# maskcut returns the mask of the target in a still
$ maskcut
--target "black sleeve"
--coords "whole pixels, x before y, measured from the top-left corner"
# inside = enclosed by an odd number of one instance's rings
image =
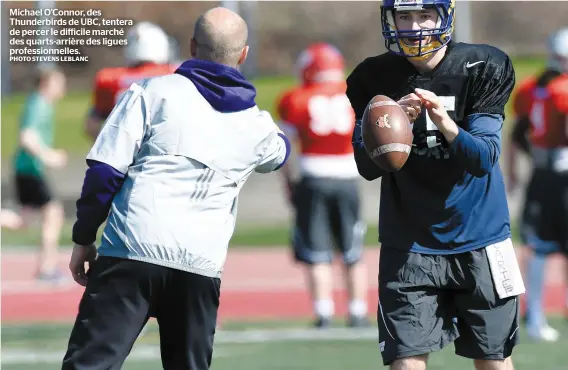
[[[515,74],[512,62],[508,55],[496,48],[493,48],[484,66],[475,76],[470,97],[468,106],[466,110],[466,116],[472,114],[480,113],[499,114],[505,117],[505,106],[510,97],[515,85]]]
[[[525,153],[530,154],[530,142],[528,137],[528,133],[530,126],[530,122],[528,116],[524,116],[518,118],[512,131],[511,136],[511,140]]]
[[[374,180],[389,172],[383,170],[374,163],[368,155],[363,145],[361,130],[361,120],[367,105],[371,98],[365,93],[364,86],[361,82],[362,66],[360,65],[347,77],[347,89],[346,94],[355,112],[356,122],[352,137],[352,142],[356,164],[360,175],[368,181]]]

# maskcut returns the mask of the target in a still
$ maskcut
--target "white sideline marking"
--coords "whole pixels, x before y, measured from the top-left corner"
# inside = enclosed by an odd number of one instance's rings
[[[51,351],[36,351],[23,349],[14,349],[2,350],[2,354],[1,361],[2,365],[38,364],[50,364],[61,363],[65,352]],[[160,359],[160,347],[157,345],[140,345],[134,347],[127,359],[127,362],[137,362]],[[224,349],[215,349],[213,357],[226,357],[230,356],[230,353]]]
[[[359,340],[377,340],[378,344],[378,333],[377,328],[367,329],[331,328],[326,330],[312,329],[286,329],[264,330],[225,331],[219,330],[215,337],[215,344],[253,343],[293,341],[302,341],[306,340],[315,341]]]
[[[256,330],[234,331],[218,331],[215,337],[215,345],[226,344],[275,342],[290,341],[301,341],[305,340],[316,341],[359,340],[377,340],[377,329],[354,329],[332,328],[327,330],[309,329]],[[6,365],[31,364],[48,363],[58,363],[62,361],[64,353],[59,351],[44,351],[21,348],[7,349],[2,349],[1,364]],[[160,360],[160,350],[158,345],[135,345],[128,357],[128,361]],[[214,352],[214,357],[227,357],[236,352],[227,351],[225,348],[216,348]]]

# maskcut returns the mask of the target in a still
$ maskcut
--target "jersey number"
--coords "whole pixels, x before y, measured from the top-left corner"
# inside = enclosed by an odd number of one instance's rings
[[[310,118],[309,126],[311,131],[317,135],[322,136],[328,135],[333,133],[342,134],[350,134],[353,128],[354,122],[354,117],[350,103],[346,95],[342,94],[333,96],[317,95],[310,98],[308,102],[308,110]]]

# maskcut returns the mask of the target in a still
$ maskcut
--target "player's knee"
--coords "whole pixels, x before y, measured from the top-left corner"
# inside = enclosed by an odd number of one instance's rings
[[[323,264],[328,264],[332,262],[333,256],[331,247],[327,248],[324,243],[318,243],[316,239],[307,237],[296,228],[291,241],[293,248],[295,261],[301,263],[308,265]]]
[[[363,247],[365,235],[366,235],[367,227],[365,223],[361,221],[356,222],[353,228],[353,232],[352,239],[341,247],[342,251],[343,262],[345,266],[349,267],[358,263],[362,259],[363,253]]]
[[[513,370],[512,360],[509,356],[508,358],[501,360],[474,360],[474,365],[476,370]]]
[[[361,261],[362,255],[362,248],[352,248],[352,249],[345,251],[342,256],[344,265],[348,268],[350,268],[356,265]]]
[[[398,359],[393,362],[390,366],[390,370],[425,370],[427,365],[428,355],[424,354],[425,355],[414,356]]]
[[[294,247],[294,254],[296,262],[299,262],[307,265],[328,264],[332,262],[333,257],[330,251],[321,251],[313,250],[308,248],[304,248]]]

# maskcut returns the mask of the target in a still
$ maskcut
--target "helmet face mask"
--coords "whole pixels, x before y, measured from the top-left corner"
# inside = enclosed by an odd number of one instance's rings
[[[450,42],[454,28],[455,14],[455,0],[423,0],[419,1],[401,0],[384,0],[381,9],[381,13],[382,33],[385,40],[385,47],[390,51],[394,53],[408,58],[419,59],[426,59],[429,55],[442,48]],[[398,29],[396,23],[396,16],[397,12],[419,12],[427,9],[434,9],[437,14],[437,22],[433,28],[413,29]],[[414,40],[419,40],[410,44],[404,40]]]

